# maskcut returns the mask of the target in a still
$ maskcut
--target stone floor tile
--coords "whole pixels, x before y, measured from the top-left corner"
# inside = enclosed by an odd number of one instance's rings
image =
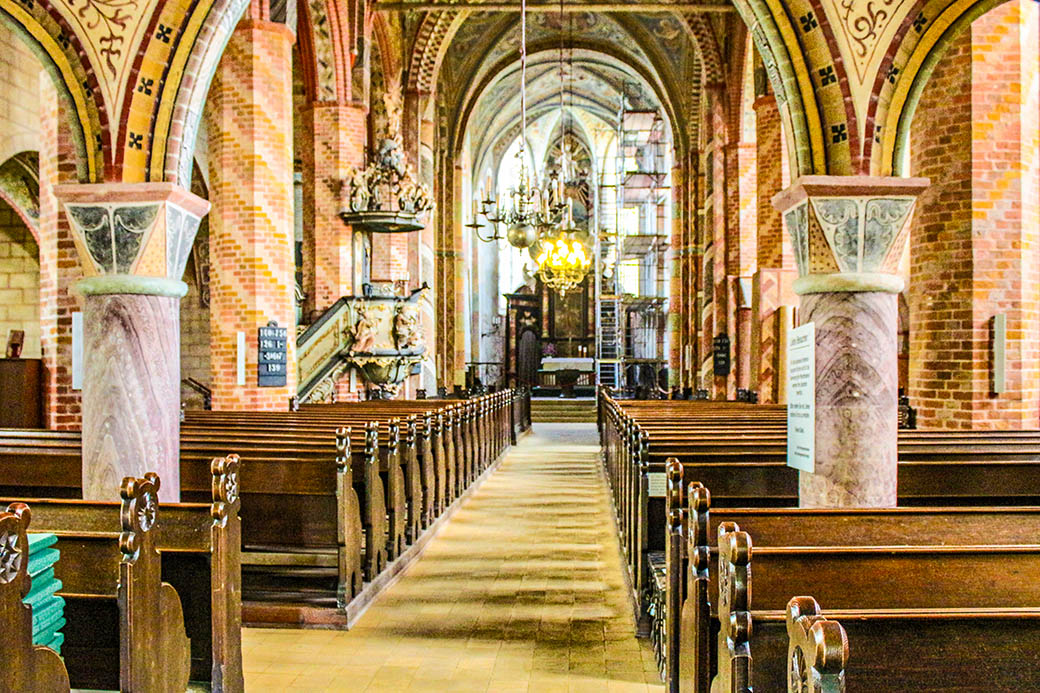
[[[606,485],[599,459],[595,426],[536,424],[429,545],[423,557],[374,603],[351,631],[244,629],[243,646],[247,690],[381,691],[404,693],[408,691],[556,693],[594,691],[598,693],[662,692],[650,643],[637,638]]]

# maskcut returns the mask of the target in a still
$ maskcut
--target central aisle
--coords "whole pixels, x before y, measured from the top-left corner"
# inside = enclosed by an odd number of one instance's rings
[[[649,642],[636,640],[606,483],[601,472],[594,424],[535,424],[533,433],[523,437],[497,469],[455,515],[417,563],[370,608],[351,632],[245,629],[243,639],[247,690],[412,691],[582,691],[597,692],[662,690]]]

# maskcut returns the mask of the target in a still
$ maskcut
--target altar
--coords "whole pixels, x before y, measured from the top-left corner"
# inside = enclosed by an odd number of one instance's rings
[[[574,388],[576,384],[590,385],[595,368],[595,360],[590,357],[546,357],[541,360],[539,371],[542,384],[549,386],[555,385],[561,388],[563,396],[574,396]]]

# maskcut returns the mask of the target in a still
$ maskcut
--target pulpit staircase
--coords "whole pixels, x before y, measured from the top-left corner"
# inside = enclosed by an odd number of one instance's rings
[[[346,350],[351,344],[350,336],[352,325],[349,297],[342,297],[327,309],[297,337],[298,376],[297,401],[305,401],[322,382],[331,376],[334,380],[336,369],[345,369],[347,358]]]

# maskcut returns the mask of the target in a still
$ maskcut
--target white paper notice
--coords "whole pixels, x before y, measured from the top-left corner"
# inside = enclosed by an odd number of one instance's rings
[[[787,465],[805,472],[814,472],[815,447],[815,337],[814,322],[789,330],[787,350]]]
[[[78,311],[72,313],[72,390],[82,390],[84,368],[83,349],[83,313]]]
[[[662,472],[659,473],[655,472],[653,473],[648,473],[648,496],[652,498],[665,497],[667,485],[666,473]]]

